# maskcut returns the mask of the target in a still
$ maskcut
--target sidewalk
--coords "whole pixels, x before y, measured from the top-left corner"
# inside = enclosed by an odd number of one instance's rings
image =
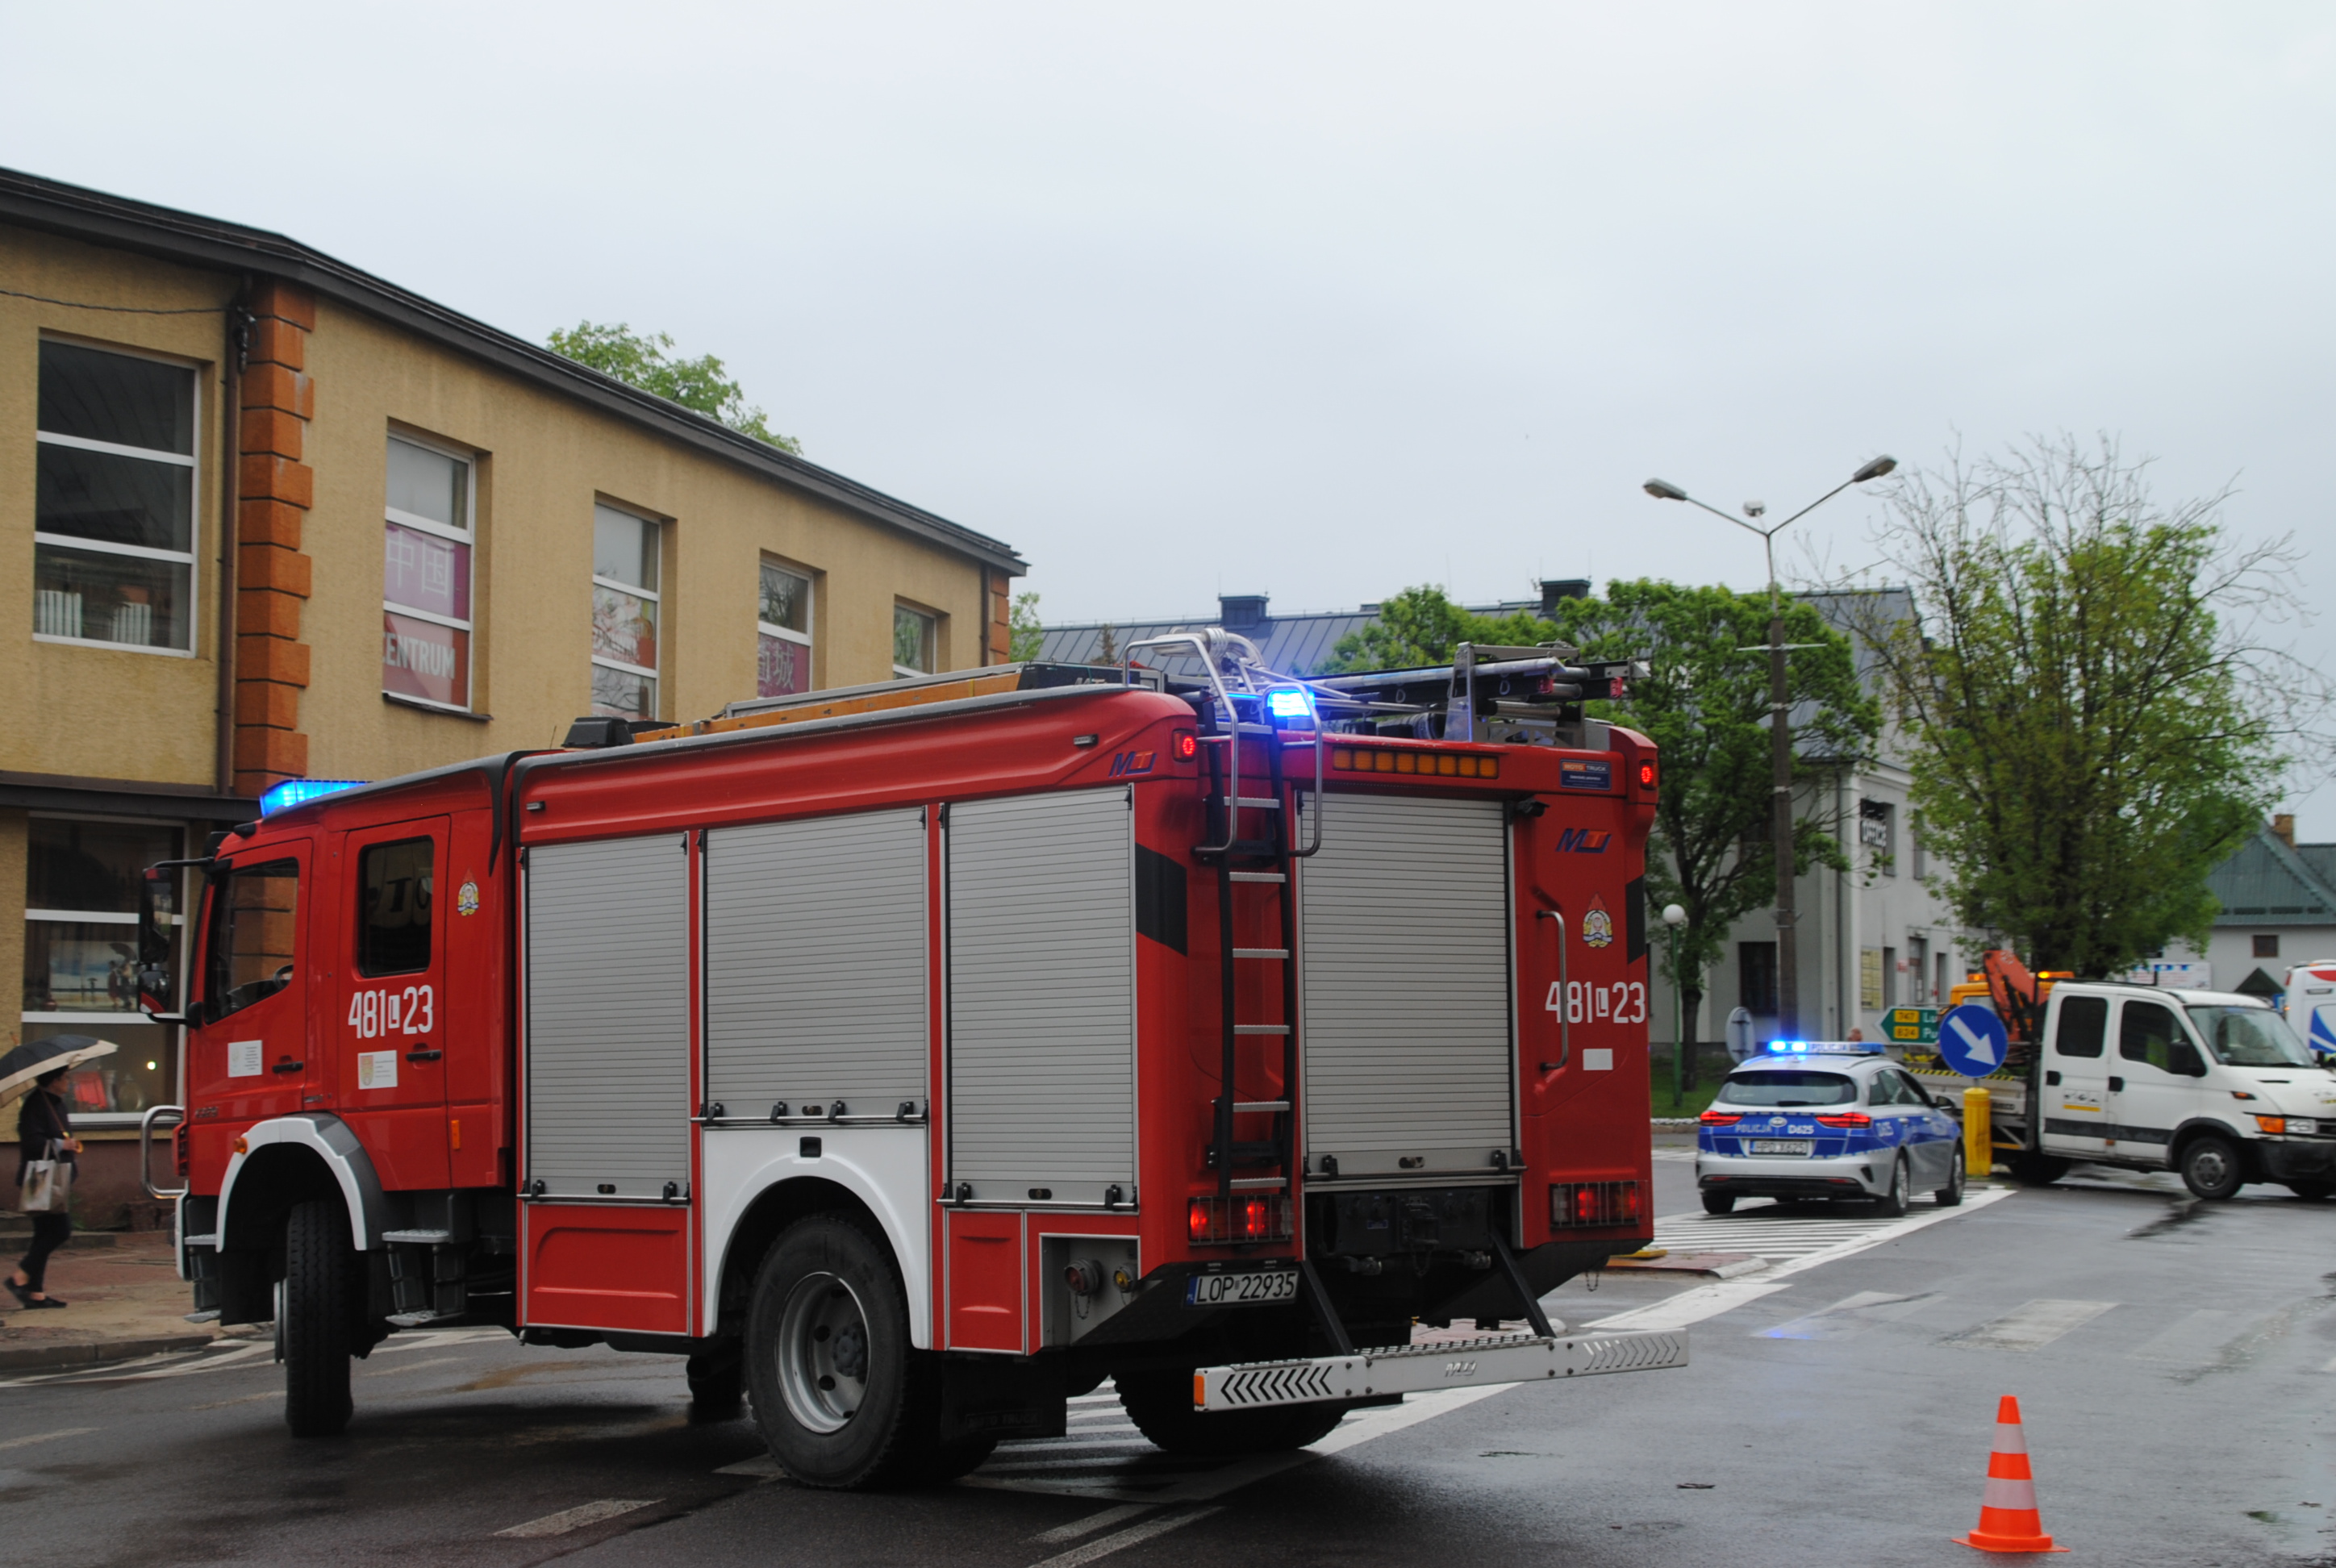
[[[191,1290],[177,1277],[169,1232],[78,1233],[67,1247],[51,1257],[45,1289],[71,1304],[61,1310],[22,1310],[12,1294],[0,1293],[0,1372],[20,1372],[75,1366],[199,1347],[218,1336],[216,1325],[188,1323],[183,1315],[191,1310]],[[23,1236],[0,1237],[0,1264],[12,1271],[27,1242]]]

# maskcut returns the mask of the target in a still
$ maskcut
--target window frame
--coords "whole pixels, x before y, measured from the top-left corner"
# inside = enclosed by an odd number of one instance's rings
[[[35,560],[42,546],[84,550],[134,560],[161,560],[182,565],[187,569],[187,646],[183,648],[34,631],[33,639],[38,643],[110,649],[190,659],[199,657],[201,642],[200,566],[204,487],[200,459],[204,443],[203,367],[176,356],[44,331],[37,340],[164,365],[186,374],[191,384],[190,453],[180,454],[39,430],[36,389],[35,448],[51,445],[137,460],[162,463],[189,469],[189,550],[178,552],[42,531],[34,525]],[[36,345],[35,378],[39,375]]]
[[[2256,932],[2252,934],[2252,957],[2258,959],[2276,959],[2280,957],[2280,932]]]
[[[661,665],[670,628],[662,605],[662,586],[668,574],[664,558],[667,521],[628,505],[595,496],[594,511],[605,509],[631,518],[653,531],[659,583],[654,589],[601,576],[596,570],[590,574],[591,586],[642,599],[657,607],[656,627],[657,654]],[[665,685],[660,668],[641,667],[590,651],[587,636],[589,667],[603,667],[647,679],[650,686],[649,712],[645,715],[619,716],[654,719],[664,716]],[[589,705],[593,712],[599,713],[598,702]]]
[[[815,638],[817,626],[816,574],[765,551],[759,559],[755,593],[758,670],[761,659],[760,638],[766,638],[790,642],[802,648],[806,664],[806,692],[819,689]],[[759,616],[762,605],[761,573],[774,569],[803,581],[805,629],[799,632],[764,620]]]
[[[940,618],[938,613],[923,609],[911,603],[897,600],[894,605],[893,648],[898,650],[900,618],[903,615],[915,617],[924,624],[924,656],[929,665],[939,665],[939,628]],[[894,679],[910,678],[939,673],[936,669],[903,666],[895,658],[891,667]]]
[[[475,713],[479,609],[476,583],[479,546],[476,454],[393,425],[384,432],[383,508],[384,523],[460,543],[467,551],[470,579],[463,597],[472,612],[467,621],[405,605],[390,599],[385,570],[381,596],[384,615],[394,614],[462,633],[467,642],[462,705],[452,705],[382,687],[384,699],[438,711],[469,716]],[[435,521],[387,505],[387,444],[396,441],[460,463],[464,474],[464,513],[470,526],[457,531]]]

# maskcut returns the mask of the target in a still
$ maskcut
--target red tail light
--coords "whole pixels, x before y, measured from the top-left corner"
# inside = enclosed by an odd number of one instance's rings
[[[1285,1195],[1239,1195],[1229,1201],[1213,1196],[1190,1198],[1188,1207],[1188,1237],[1193,1244],[1270,1242],[1290,1239],[1293,1233],[1291,1204]]]
[[[1650,789],[1655,786],[1657,774],[1653,762],[1640,762],[1638,770],[1638,778],[1640,788]]]
[[[1178,761],[1192,761],[1198,755],[1198,742],[1196,734],[1192,731],[1178,730],[1173,732],[1171,749],[1173,757]]]
[[[1642,1183],[1635,1182],[1553,1183],[1550,1190],[1552,1228],[1611,1227],[1639,1224],[1645,1211]]]
[[[1872,1118],[1864,1113],[1845,1113],[1834,1115],[1818,1115],[1814,1119],[1820,1125],[1830,1127],[1860,1128],[1871,1126]]]
[[[1742,1119],[1742,1114],[1731,1114],[1708,1109],[1701,1113],[1698,1119],[1701,1124],[1707,1125],[1727,1125],[1735,1124]]]

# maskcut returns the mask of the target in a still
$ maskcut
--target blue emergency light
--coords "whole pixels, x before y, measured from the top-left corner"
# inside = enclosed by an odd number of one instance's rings
[[[1270,688],[1265,695],[1266,706],[1269,714],[1275,722],[1309,721],[1313,717],[1314,710],[1309,693],[1302,687],[1289,686]]]
[[[1885,1054],[1886,1047],[1880,1042],[1785,1040],[1778,1039],[1767,1042],[1763,1048],[1765,1055],[1854,1055]]]
[[[260,797],[260,814],[264,818],[335,793],[362,785],[368,781],[311,779],[289,779],[269,789]]]

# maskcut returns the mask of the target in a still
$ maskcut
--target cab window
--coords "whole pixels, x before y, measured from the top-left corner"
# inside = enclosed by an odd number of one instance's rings
[[[1854,1079],[1843,1074],[1796,1069],[1733,1073],[1722,1083],[1716,1097],[1718,1104],[1779,1108],[1856,1104],[1860,1091]]]
[[[213,881],[206,946],[206,1011],[212,1020],[231,1015],[286,988],[295,973],[297,901],[297,863],[286,859],[237,868]]]
[[[2106,1042],[2108,998],[2096,996],[2074,996],[2062,998],[2055,1028],[2055,1050],[2061,1057],[2092,1058],[2103,1056]]]
[[[1903,1096],[1893,1073],[1883,1071],[1874,1075],[1869,1083],[1868,1104],[1878,1106],[1902,1103]]]
[[[426,837],[374,845],[363,850],[360,859],[357,963],[359,974],[373,977],[423,971],[430,967],[433,842]]]
[[[2162,1004],[2146,1001],[2128,1001],[2124,1005],[2119,1029],[2119,1056],[2127,1062],[2144,1063],[2166,1073],[2177,1071],[2174,1059],[2178,1047],[2185,1043],[2173,1011]]]

